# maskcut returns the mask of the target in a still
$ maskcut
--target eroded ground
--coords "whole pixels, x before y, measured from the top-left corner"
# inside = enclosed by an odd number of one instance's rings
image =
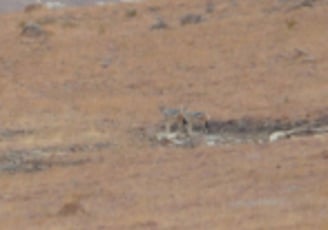
[[[172,145],[162,145],[149,138],[163,126],[159,106],[177,107],[181,105],[210,114],[212,127],[211,133],[220,131],[231,132],[243,130],[279,130],[320,121],[324,126],[327,115],[328,82],[327,43],[328,31],[326,27],[328,5],[326,1],[222,1],[174,1],[154,0],[141,3],[77,9],[63,9],[55,11],[37,10],[32,12],[2,15],[0,22],[1,31],[0,76],[1,97],[0,112],[1,127],[0,132],[0,229],[275,229],[327,229],[328,201],[327,164],[328,154],[326,133],[295,136],[273,142],[233,142],[209,146],[199,143],[183,148]],[[28,33],[23,32],[29,21],[34,23]]]

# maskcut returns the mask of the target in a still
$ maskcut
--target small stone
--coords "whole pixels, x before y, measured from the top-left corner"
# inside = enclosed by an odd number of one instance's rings
[[[162,18],[158,17],[157,20],[150,28],[152,30],[164,29],[168,28],[168,26]]]
[[[203,17],[201,15],[197,14],[188,14],[180,18],[180,23],[182,26],[190,24],[196,24],[200,23],[203,19]]]
[[[278,131],[273,133],[272,133],[269,138],[270,143],[271,142],[274,142],[280,139],[285,138],[287,138],[285,137],[289,135],[286,135],[286,133],[282,131]]]
[[[206,5],[206,11],[205,9],[206,13],[210,13],[209,14],[214,12],[214,3],[212,1],[208,1]]]

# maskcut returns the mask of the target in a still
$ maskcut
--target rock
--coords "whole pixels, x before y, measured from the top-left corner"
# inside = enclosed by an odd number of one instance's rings
[[[152,30],[164,29],[168,28],[168,26],[162,18],[158,17],[157,20],[150,28]]]
[[[178,137],[178,133],[170,133],[160,132],[156,134],[156,137],[158,141],[160,141],[164,139],[170,140],[175,139]]]
[[[272,133],[269,138],[270,143],[271,142],[274,142],[280,139],[285,138],[289,136],[286,132],[282,131],[278,131],[273,133]]]
[[[206,7],[205,12],[210,14],[211,13],[215,12],[214,11],[214,7],[215,9],[214,3],[212,1],[208,1],[206,5]]]
[[[190,24],[195,24],[200,23],[203,19],[202,15],[198,14],[188,14],[180,18],[180,23],[182,26]]]
[[[45,32],[39,24],[32,22],[28,22],[23,25],[23,26],[21,34],[24,36],[31,37],[39,37],[45,34]]]

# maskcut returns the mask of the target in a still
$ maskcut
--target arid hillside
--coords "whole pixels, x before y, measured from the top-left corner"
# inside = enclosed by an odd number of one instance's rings
[[[0,119],[0,229],[134,229],[247,229],[328,229],[328,133],[324,131],[328,126],[328,29],[328,2],[324,0],[255,1],[211,0],[207,1],[185,0],[149,0],[138,3],[124,3],[101,6],[49,10],[41,8],[0,15],[0,84],[1,90]],[[163,117],[159,109],[163,106],[173,108],[185,107],[189,110],[202,112],[207,115],[209,126],[207,133],[187,134],[188,145],[177,145],[169,139],[159,140],[159,134],[164,131]],[[287,130],[289,134],[274,142],[267,141],[267,137],[274,132]],[[299,136],[288,130],[305,128]],[[209,143],[209,137],[217,139]]]

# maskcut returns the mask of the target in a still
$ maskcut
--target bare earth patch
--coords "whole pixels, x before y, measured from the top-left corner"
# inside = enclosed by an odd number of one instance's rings
[[[244,229],[328,229],[327,134],[326,132],[328,111],[327,15],[328,5],[325,0],[309,1],[243,1],[150,0],[137,3],[125,3],[99,7],[68,8],[6,14],[1,15],[0,87],[1,91],[0,126],[0,229]],[[193,136],[173,132],[165,135],[160,109],[162,105],[177,108],[181,105],[210,114],[208,133],[196,127]]]

